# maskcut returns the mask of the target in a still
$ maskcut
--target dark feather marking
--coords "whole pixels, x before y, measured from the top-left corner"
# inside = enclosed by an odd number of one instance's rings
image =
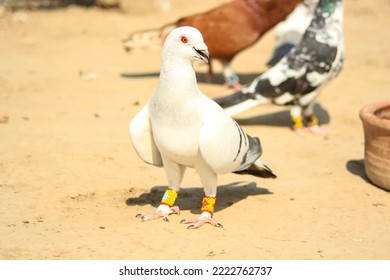
[[[318,33],[318,31],[324,28],[325,18],[329,16],[329,13],[323,11],[330,3],[326,1],[321,1],[318,5],[319,9],[316,10],[316,15],[309,27],[306,31],[299,45],[291,49],[285,59],[279,62],[287,65],[287,68],[297,71],[304,69],[303,75],[297,78],[289,77],[287,73],[284,81],[276,85],[272,85],[269,79],[265,78],[259,80],[256,86],[255,91],[265,97],[270,98],[275,98],[287,92],[299,98],[303,95],[310,93],[319,86],[314,86],[309,82],[307,77],[310,73],[315,72],[322,74],[329,73],[332,69],[332,65],[337,56],[338,51],[337,46],[330,46],[329,44],[318,41],[316,37]],[[333,7],[327,7],[329,9]]]
[[[332,64],[337,54],[337,48],[316,41],[314,32],[308,32],[302,41],[302,43],[297,48],[293,49],[288,56],[286,61],[280,63],[287,63],[290,69],[298,70],[306,67],[305,73],[300,78],[286,77],[284,81],[277,85],[272,85],[269,79],[265,78],[260,80],[256,86],[256,92],[261,94],[262,96],[270,98],[275,98],[287,92],[293,95],[304,95],[313,91],[317,87],[310,84],[307,77],[309,73],[316,72],[321,74],[328,73],[331,69]]]
[[[260,139],[257,137],[252,137],[248,135],[249,144],[249,148],[248,149],[247,154],[256,154],[256,159],[261,156],[262,152],[262,148],[261,146]],[[242,163],[244,163],[243,161]]]
[[[242,130],[236,121],[234,121],[235,124],[239,132],[239,134],[240,138],[238,151],[233,161],[237,161],[236,160],[241,151],[242,140],[243,134]]]
[[[233,173],[240,174],[249,174],[257,177],[268,178],[277,178],[277,177],[270,168],[266,166],[262,167],[261,167],[254,164],[247,168],[248,169],[233,172]]]
[[[252,137],[248,135],[246,135],[247,139],[248,139],[249,143],[248,149],[242,159],[240,165],[240,169],[242,170],[247,168],[251,165],[261,156],[262,152],[260,141],[258,137]]]
[[[239,126],[241,132],[244,138],[245,142],[245,146],[248,146],[248,138],[247,134],[243,131],[241,127]]]

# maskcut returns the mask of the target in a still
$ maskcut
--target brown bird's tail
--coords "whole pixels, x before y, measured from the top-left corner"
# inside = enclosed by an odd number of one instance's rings
[[[130,34],[127,38],[122,40],[123,46],[126,52],[134,52],[142,50],[159,49],[162,45],[165,39],[169,32],[175,28],[177,22],[172,22],[174,23],[169,23],[165,25],[160,28],[150,29],[137,31]]]

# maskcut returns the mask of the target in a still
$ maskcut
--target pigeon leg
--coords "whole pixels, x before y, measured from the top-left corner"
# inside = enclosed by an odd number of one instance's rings
[[[239,79],[238,75],[234,72],[230,66],[230,62],[226,61],[224,61],[222,62],[223,66],[223,74],[225,81],[225,85],[229,88],[233,88],[238,91],[242,89],[242,85],[239,83]]]
[[[146,221],[156,219],[162,217],[164,221],[169,221],[168,216],[171,214],[178,214],[181,212],[177,206],[173,206],[177,197],[178,193],[177,192],[180,188],[180,184],[185,171],[185,167],[174,162],[169,159],[162,157],[164,167],[169,183],[169,187],[164,194],[162,198],[161,203],[154,213],[146,214],[140,214],[135,217],[141,217],[141,221]]]
[[[336,133],[335,131],[326,129],[321,126],[318,125],[318,121],[317,117],[313,114],[309,116],[305,116],[306,128],[303,124],[303,119],[301,116],[292,118],[293,122],[293,126],[292,128],[297,134],[302,135],[332,135]]]
[[[201,178],[202,184],[204,187],[205,195],[202,200],[201,215],[197,218],[188,219],[184,219],[179,223],[190,224],[187,229],[196,229],[205,224],[208,223],[216,227],[224,227],[219,223],[213,220],[212,218],[214,210],[214,206],[216,202],[217,184],[217,176],[215,172],[208,166],[206,162],[201,162],[195,167],[197,171]]]
[[[171,189],[167,189],[162,198],[160,206],[158,207],[154,213],[140,214],[136,215],[137,218],[141,218],[142,222],[159,218],[163,218],[164,221],[169,221],[168,216],[171,214],[179,214],[180,212],[179,207],[177,206],[173,206],[177,196],[178,195],[176,191]]]
[[[319,126],[319,122],[317,117],[313,112],[313,106],[311,104],[305,108],[305,115],[303,119],[302,114],[302,109],[299,105],[294,105],[291,110],[291,114],[293,123],[292,129],[298,134],[303,135],[325,135],[334,134],[334,132],[326,130]]]
[[[303,124],[303,120],[301,116],[297,116],[299,117],[292,117],[293,125],[292,127],[293,131],[294,131],[299,134],[304,134],[304,133],[306,129]]]
[[[226,80],[225,85],[228,88],[232,88],[237,91],[238,91],[242,90],[243,86],[238,82],[239,81],[234,79],[237,79],[233,76],[228,76]],[[236,74],[235,76],[237,76]]]
[[[305,129],[303,122],[302,114],[302,110],[301,106],[297,105],[295,105],[290,109],[291,119],[293,123],[292,130],[299,134],[303,134],[303,133]]]
[[[314,113],[310,113],[312,114],[305,114],[305,120],[307,128],[308,133],[316,135],[328,135],[335,134],[335,131],[324,129],[323,127],[319,126],[319,122],[317,117],[316,117]]]
[[[214,210],[214,206],[216,201],[216,197],[208,196],[204,196],[202,203],[202,207],[201,209],[202,213],[198,218],[184,219],[179,223],[187,224],[191,224],[186,228],[191,229],[196,229],[200,227],[206,223],[208,223],[216,227],[223,228],[222,224],[219,223],[212,219],[213,214]]]

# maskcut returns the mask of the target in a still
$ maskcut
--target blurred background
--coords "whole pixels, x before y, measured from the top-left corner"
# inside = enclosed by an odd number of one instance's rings
[[[274,180],[257,180],[245,175],[227,174],[219,178],[221,194],[216,215],[226,229],[222,231],[209,227],[190,232],[180,225],[179,218],[173,217],[171,222],[141,223],[134,216],[141,212],[149,212],[166,182],[164,170],[143,163],[134,151],[128,133],[129,122],[146,103],[155,90],[160,69],[160,47],[129,53],[123,48],[123,40],[135,31],[159,27],[187,15],[205,11],[230,1],[222,0],[95,0],[54,1],[0,0],[0,259],[296,259],[390,259],[390,193],[372,185],[364,173],[364,134],[358,112],[364,105],[390,99],[390,0],[344,0],[344,29],[346,57],[344,69],[336,79],[323,89],[315,107],[321,122],[338,133],[327,136],[299,136],[290,131],[289,108],[266,104],[256,107],[238,116],[246,132],[261,139],[263,150],[262,158],[279,177]],[[271,29],[256,43],[238,54],[232,62],[232,67],[244,82],[265,71],[275,45],[275,30]],[[197,213],[202,192],[198,175],[189,169],[183,181],[183,217]],[[226,95],[233,91],[224,85],[221,65],[215,62],[214,69],[216,76],[212,83],[205,83],[208,65],[196,64],[200,88],[212,98]]]

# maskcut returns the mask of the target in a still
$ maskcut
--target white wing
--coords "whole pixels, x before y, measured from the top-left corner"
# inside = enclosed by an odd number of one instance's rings
[[[163,164],[161,156],[159,151],[155,143],[153,136],[153,132],[151,126],[147,105],[133,118],[130,124],[129,129],[130,137],[133,145],[136,151],[140,158],[146,162],[146,163],[161,167]]]
[[[247,135],[235,121],[223,113],[209,116],[200,132],[199,139],[199,148],[202,156],[206,163],[217,173],[222,174],[237,171],[250,166],[261,154],[261,148],[257,142]]]

